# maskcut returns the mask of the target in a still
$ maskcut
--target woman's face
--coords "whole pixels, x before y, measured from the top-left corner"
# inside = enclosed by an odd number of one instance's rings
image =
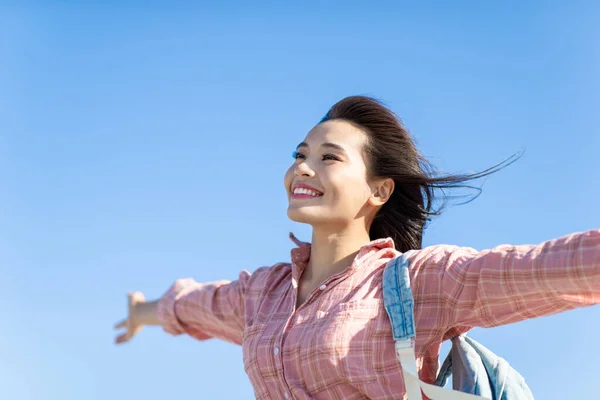
[[[284,181],[289,200],[288,215],[292,220],[316,226],[328,226],[342,228],[374,212],[375,205],[370,202],[373,192],[367,178],[367,168],[363,155],[363,149],[368,137],[365,133],[348,122],[340,120],[330,120],[318,125],[311,130],[294,154],[295,160],[286,173]]]

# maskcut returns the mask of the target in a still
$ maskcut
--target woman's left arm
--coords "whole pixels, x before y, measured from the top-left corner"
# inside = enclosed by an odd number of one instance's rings
[[[455,327],[490,327],[508,324],[527,319],[554,314],[568,310],[600,303],[600,230],[592,230],[581,233],[575,233],[535,245],[502,245],[489,250],[480,251],[470,248],[451,246],[434,246],[415,252],[410,258],[413,292],[420,309],[417,318],[435,319],[436,326]]]

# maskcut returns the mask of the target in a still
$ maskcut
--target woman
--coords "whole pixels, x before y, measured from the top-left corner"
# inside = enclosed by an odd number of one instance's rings
[[[431,218],[434,189],[454,187],[497,170],[491,169],[475,175],[436,177],[416,148],[410,136],[393,113],[373,99],[356,96],[340,100],[299,145],[284,180],[289,200],[288,216],[295,221],[312,225],[312,244],[302,243],[291,237],[299,246],[291,251],[291,262],[258,269],[255,273],[242,272],[237,281],[200,284],[189,279],[177,281],[161,299],[147,303],[141,293],[130,294],[129,317],[116,326],[127,330],[115,340],[120,344],[129,340],[145,325],[160,325],[170,334],[188,334],[200,340],[214,337],[242,345],[244,366],[254,388],[256,399],[382,399],[401,398],[405,392],[400,365],[396,359],[390,323],[383,306],[382,274],[385,264],[401,252],[417,249],[410,257],[410,277],[415,303],[417,365],[423,381],[434,381],[441,342],[476,327],[492,327],[600,303],[600,230],[576,233],[537,245],[503,246],[479,252],[469,248],[438,244],[421,250],[424,225]]]

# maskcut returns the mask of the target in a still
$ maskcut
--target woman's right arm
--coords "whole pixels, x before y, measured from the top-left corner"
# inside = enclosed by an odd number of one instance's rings
[[[237,281],[221,281],[203,284],[190,279],[177,280],[160,299],[147,302],[140,292],[129,294],[129,314],[127,319],[118,324],[115,328],[125,328],[126,332],[116,337],[116,343],[123,343],[128,341],[134,336],[146,325],[160,325],[167,332],[173,335],[186,334],[200,340],[212,338],[218,338],[232,343],[241,344],[243,330],[245,326],[246,312],[246,296],[251,279],[264,275],[269,268],[262,268],[251,274],[246,271],[241,272]]]

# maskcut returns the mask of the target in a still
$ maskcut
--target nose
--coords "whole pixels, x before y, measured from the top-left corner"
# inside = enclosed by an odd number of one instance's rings
[[[298,164],[295,169],[295,175],[299,177],[302,176],[306,177],[310,177],[314,176],[314,171],[305,163],[307,162],[303,162],[299,164]]]

